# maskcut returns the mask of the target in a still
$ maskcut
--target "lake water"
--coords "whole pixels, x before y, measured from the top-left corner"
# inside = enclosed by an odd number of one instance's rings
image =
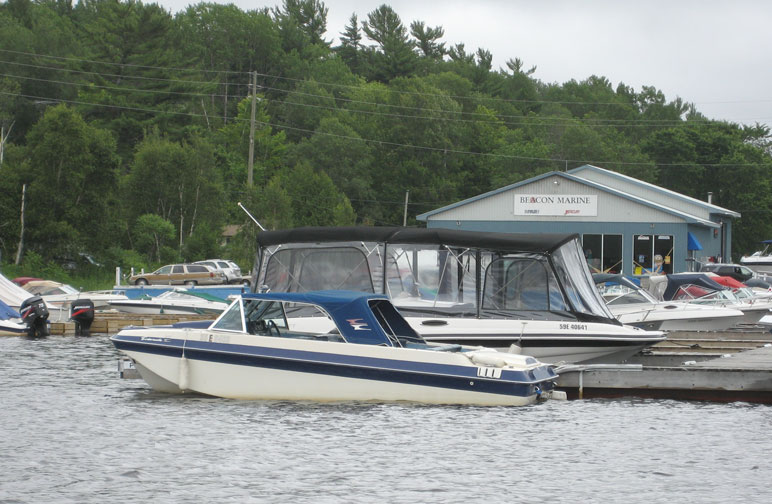
[[[104,334],[85,338],[53,336],[39,341],[0,337],[0,503],[101,503],[388,502],[487,503],[666,502],[761,503],[772,499],[772,407],[740,403],[728,404],[633,399],[550,402],[522,408],[443,407],[406,404],[249,402],[151,392],[142,380],[122,380],[117,375],[117,352]]]

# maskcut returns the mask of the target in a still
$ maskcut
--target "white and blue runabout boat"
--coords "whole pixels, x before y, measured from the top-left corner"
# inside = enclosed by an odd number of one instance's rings
[[[499,405],[526,405],[561,393],[553,390],[557,376],[553,368],[529,356],[483,348],[428,344],[415,332],[384,295],[345,291],[246,294],[238,298],[213,322],[190,322],[166,326],[125,328],[111,338],[116,348],[131,358],[141,377],[156,390],[175,393],[187,391],[225,398],[246,399],[339,401],[406,401],[441,404]],[[308,318],[327,317],[333,324],[302,324]],[[324,333],[308,331],[313,327],[325,327]]]

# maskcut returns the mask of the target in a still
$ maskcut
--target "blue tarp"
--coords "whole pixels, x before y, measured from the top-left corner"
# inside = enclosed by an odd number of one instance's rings
[[[698,250],[704,250],[698,239],[691,232],[687,232],[687,250],[691,251]]]
[[[20,314],[16,311],[0,300],[0,320],[5,320],[13,318],[20,318]]]

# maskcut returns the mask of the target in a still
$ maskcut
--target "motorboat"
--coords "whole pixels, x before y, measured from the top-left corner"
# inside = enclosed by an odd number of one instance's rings
[[[736,309],[743,311],[743,317],[736,323],[745,325],[758,323],[765,316],[769,313],[772,304],[765,300],[743,300],[737,297],[730,287],[723,285],[704,273],[681,273],[661,276],[653,276],[648,279],[649,285],[648,289],[656,298],[667,301],[681,301],[710,306]]]
[[[443,404],[502,405],[526,405],[551,396],[557,376],[553,368],[530,356],[514,353],[502,353],[491,349],[429,344],[416,333],[384,295],[345,291],[322,291],[318,292],[245,294],[239,297],[213,322],[185,322],[167,326],[125,328],[111,338],[116,348],[132,359],[139,374],[153,388],[159,391],[177,393],[189,391],[223,398],[246,399],[336,401],[408,401]],[[295,323],[308,317],[329,319],[322,331],[299,330]]]
[[[737,324],[744,316],[743,312],[737,309],[703,305],[685,302],[660,301],[634,281],[620,274],[593,274],[593,278],[610,311],[623,323],[647,329],[657,329],[665,331],[718,331],[725,330]]]
[[[311,227],[257,233],[258,251],[252,284],[257,291],[284,292],[302,292],[324,289],[342,289],[386,294],[414,329],[428,342],[447,344],[482,345],[506,352],[513,344],[545,363],[617,363],[645,348],[666,339],[664,333],[622,325],[608,309],[594,285],[577,235],[488,233],[429,228],[425,229],[390,227]]]
[[[185,289],[178,288],[166,291],[154,297],[144,295],[135,299],[109,300],[109,306],[121,312],[140,314],[197,314],[218,316],[229,306],[227,301],[212,295]]]
[[[129,299],[126,295],[118,294],[111,290],[85,291],[81,291],[68,284],[47,280],[29,280],[20,287],[32,294],[40,296],[45,300],[49,308],[68,310],[74,300],[88,299],[93,302],[95,310],[103,310],[110,309],[110,302]]]
[[[750,268],[758,274],[765,276],[772,276],[772,240],[765,240],[760,243],[763,244],[763,248],[748,256],[742,256],[739,263]]]
[[[27,334],[29,327],[22,319],[20,314],[0,299],[0,336],[17,336]]]

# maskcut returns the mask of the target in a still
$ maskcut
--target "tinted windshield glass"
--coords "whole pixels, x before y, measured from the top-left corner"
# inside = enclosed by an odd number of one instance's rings
[[[515,256],[495,259],[486,269],[485,286],[482,305],[483,309],[535,310],[539,311],[552,310],[563,311],[568,309],[545,256]]]
[[[273,291],[301,292],[334,289],[367,292],[374,292],[373,284],[367,256],[361,251],[354,248],[342,247],[338,248],[308,249],[287,249],[278,251],[268,259],[264,284]]]

